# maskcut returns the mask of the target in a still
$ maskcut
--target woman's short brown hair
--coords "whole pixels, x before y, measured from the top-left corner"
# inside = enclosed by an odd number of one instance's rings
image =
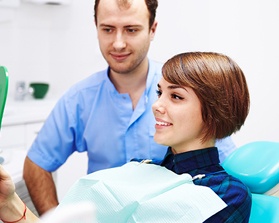
[[[166,81],[178,85],[192,88],[200,100],[202,112],[202,117],[204,122],[203,141],[212,138],[220,139],[230,135],[239,130],[244,123],[249,112],[250,100],[248,88],[244,74],[240,68],[232,59],[225,55],[211,52],[190,52],[176,55],[167,61],[164,65],[162,69],[163,76]]]

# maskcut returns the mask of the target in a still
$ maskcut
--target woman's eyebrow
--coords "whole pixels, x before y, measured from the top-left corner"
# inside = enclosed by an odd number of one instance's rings
[[[166,88],[171,89],[176,89],[180,88],[183,89],[188,92],[188,91],[185,87],[178,85],[170,85]],[[160,84],[157,84],[157,86],[160,90],[161,87]]]
[[[180,85],[172,85],[168,86],[168,89],[183,89],[188,92],[188,90],[184,87]]]

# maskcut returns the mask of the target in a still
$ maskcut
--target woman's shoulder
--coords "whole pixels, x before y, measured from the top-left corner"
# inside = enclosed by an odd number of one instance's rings
[[[246,199],[249,202],[251,202],[251,194],[248,187],[238,179],[228,174],[224,171],[220,171],[219,173],[213,174],[205,174],[205,177],[193,183],[197,184],[210,187],[218,196],[224,200],[227,204],[233,202],[239,203],[243,203]]]
[[[224,171],[218,174],[213,174],[205,178],[200,181],[200,185],[209,186],[227,205],[227,207],[221,211],[210,218],[206,223],[213,222],[248,222],[250,214],[252,202],[251,195],[249,188],[243,183],[238,179],[230,175]]]

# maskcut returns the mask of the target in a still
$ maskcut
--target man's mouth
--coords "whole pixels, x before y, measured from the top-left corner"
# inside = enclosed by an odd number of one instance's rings
[[[112,57],[116,60],[124,60],[130,55],[128,54],[111,54]]]

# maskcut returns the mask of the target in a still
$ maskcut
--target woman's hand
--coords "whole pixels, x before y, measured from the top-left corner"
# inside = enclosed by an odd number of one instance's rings
[[[1,214],[1,209],[6,205],[9,200],[10,199],[14,196],[15,192],[15,186],[10,176],[3,167],[4,166],[0,165],[0,212]]]

